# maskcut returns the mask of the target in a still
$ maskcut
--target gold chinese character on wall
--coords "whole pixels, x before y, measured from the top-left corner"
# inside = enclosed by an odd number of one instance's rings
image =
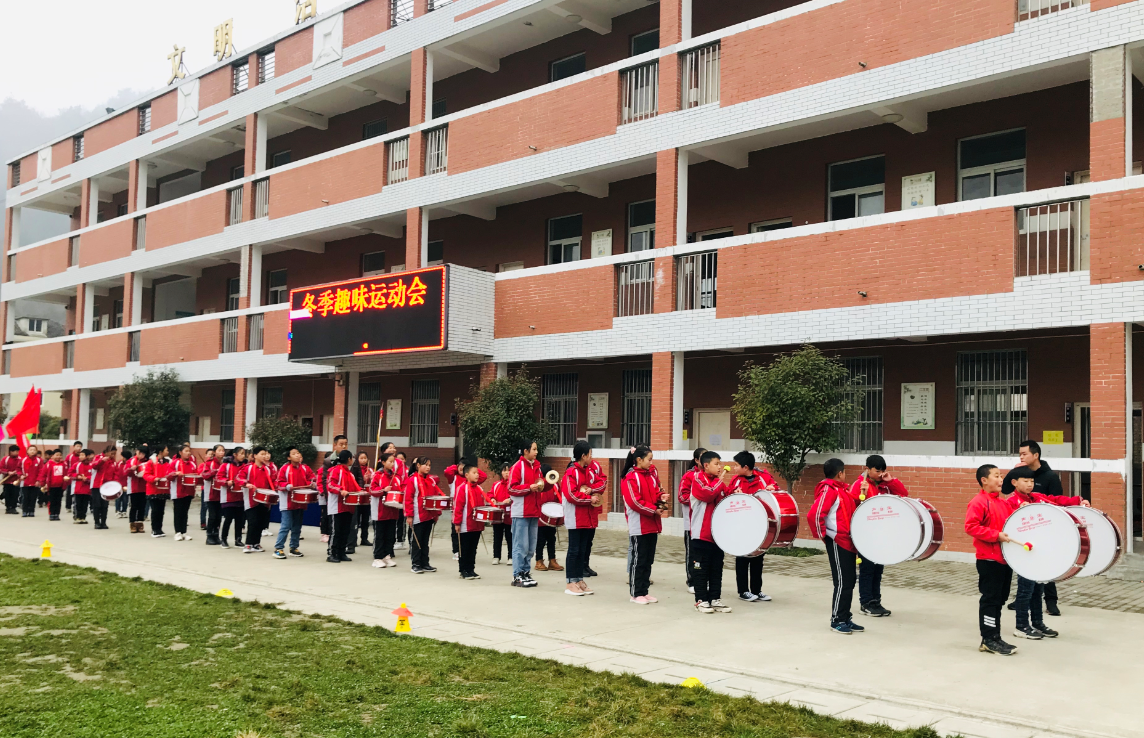
[[[177,79],[181,79],[185,78],[186,74],[183,67],[183,55],[185,51],[185,47],[180,47],[175,43],[173,52],[166,57],[171,61],[171,74],[166,85],[169,85]]]
[[[214,30],[214,53],[218,61],[220,61],[234,54],[233,38],[233,19],[229,19],[225,22],[217,26]]]
[[[306,20],[315,18],[317,14],[317,0],[296,0],[296,25]]]

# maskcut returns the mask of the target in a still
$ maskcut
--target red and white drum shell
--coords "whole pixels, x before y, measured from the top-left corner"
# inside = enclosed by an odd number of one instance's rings
[[[1095,508],[1079,506],[1069,506],[1065,508],[1085,525],[1089,540],[1089,555],[1083,568],[1076,576],[1080,578],[1100,575],[1106,572],[1119,561],[1123,544],[1123,536],[1118,526],[1107,514]]]
[[[256,504],[271,506],[278,504],[278,492],[267,489],[256,489],[251,492],[252,501]]]
[[[382,504],[388,507],[400,509],[404,509],[404,490],[400,489],[386,491],[383,502]]]
[[[919,547],[918,553],[914,556],[913,560],[921,561],[932,557],[940,548],[943,543],[944,535],[944,523],[937,509],[927,501],[916,498],[908,498],[916,505],[924,507],[923,518],[928,513],[931,529],[923,538],[923,545]],[[925,546],[925,540],[928,536],[929,543]]]
[[[289,500],[293,503],[306,505],[318,502],[318,491],[310,489],[294,489],[289,492]]]
[[[370,494],[362,492],[364,493],[350,493],[345,495],[343,499],[344,504],[354,506],[370,504]]]
[[[539,524],[551,527],[560,527],[564,525],[564,514],[563,505],[558,502],[545,502],[541,507],[539,518]]]
[[[504,510],[495,506],[481,506],[474,509],[473,515],[476,520],[484,523],[493,524],[500,524],[504,522]]]
[[[171,480],[167,478],[158,478],[153,482],[158,494],[167,494],[170,492]]]
[[[185,487],[191,487],[196,494],[202,492],[203,484],[203,478],[201,474],[185,474],[182,478],[182,485]]]
[[[123,486],[119,482],[111,480],[103,483],[99,489],[100,496],[105,500],[111,501],[120,497],[123,492]]]
[[[768,503],[756,496],[747,494],[731,494],[719,502],[712,514],[711,531],[716,544],[725,552],[737,557],[752,558],[763,554],[774,545],[779,533],[779,522],[777,513]]]
[[[1009,565],[1018,576],[1040,583],[1065,581],[1079,575],[1089,558],[1089,537],[1085,524],[1067,508],[1044,503],[1032,503],[1016,509],[1005,522],[1003,530],[1013,540],[1001,544],[1002,554]],[[1031,549],[1026,549],[1025,544],[1031,544]]]
[[[449,496],[441,495],[435,495],[433,496],[428,496],[424,498],[424,506],[427,510],[442,511],[446,511],[452,509],[452,500]]]
[[[923,500],[887,494],[871,496],[857,506],[851,518],[850,535],[861,557],[879,565],[892,565],[931,557],[941,546],[944,528],[935,508]]]
[[[792,547],[797,536],[800,518],[797,502],[793,496],[786,492],[763,490],[756,494],[776,514],[778,530],[772,548],[788,548]]]

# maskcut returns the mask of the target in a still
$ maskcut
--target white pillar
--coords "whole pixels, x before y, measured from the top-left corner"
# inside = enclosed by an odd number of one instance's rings
[[[267,130],[268,116],[264,114],[256,114],[255,151],[255,172],[252,174],[258,174],[266,171],[267,153]]]
[[[420,238],[421,242],[420,247],[420,268],[428,267],[429,260],[428,255],[429,212],[429,208],[421,208],[421,214],[422,224]],[[406,268],[417,268],[408,266]]]
[[[253,245],[249,247],[250,251],[249,259],[250,279],[250,308],[259,307],[261,303],[262,256],[263,250],[262,245]]]
[[[75,439],[81,441],[86,446],[90,438],[91,429],[89,426],[89,418],[91,403],[91,389],[80,389],[79,396],[78,431]]]
[[[508,377],[508,366],[507,362],[496,362],[496,379],[504,379]]]
[[[425,100],[424,98],[425,109],[423,118],[427,123],[432,120],[433,104],[434,53],[429,49],[425,49],[426,58],[425,81]]]
[[[10,248],[15,249],[21,245],[20,240],[20,228],[22,207],[12,207],[12,214]],[[9,281],[14,281],[14,275],[8,275]]]
[[[246,394],[244,411],[245,415],[243,420],[244,424],[244,430],[243,437],[246,438],[248,430],[257,420],[258,400],[258,378],[248,378],[246,381]]]
[[[1134,487],[1133,470],[1133,463],[1134,453],[1133,442],[1134,430],[1133,417],[1134,413],[1132,352],[1133,348],[1133,322],[1125,323],[1125,401],[1126,423],[1125,427],[1126,437],[1125,462],[1124,461],[1126,498],[1127,524],[1130,528],[1133,524]],[[1127,553],[1133,553],[1134,547],[1134,535],[1126,535],[1125,540]]]
[[[15,334],[15,313],[14,306],[10,301],[6,314],[6,322],[4,338],[4,342],[7,343]]]
[[[681,40],[686,41],[692,38],[692,0],[681,0]]]
[[[688,445],[683,436],[684,390],[684,352],[675,350],[672,354],[673,364],[672,410],[673,426],[673,450],[687,449]]]
[[[132,310],[130,318],[130,324],[132,328],[138,329],[142,321],[142,306],[144,282],[149,280],[144,280],[140,274],[136,273],[132,281],[132,291],[131,304]]]
[[[99,209],[99,197],[100,193],[98,180],[92,177],[89,181],[89,219],[88,226],[95,226],[99,221],[98,215]]]
[[[82,310],[81,321],[82,330],[77,330],[76,333],[87,333],[93,331],[94,305],[95,290],[93,284],[86,284],[84,290],[84,304]]]
[[[148,182],[151,164],[144,160],[138,161],[137,178],[137,188],[136,205],[135,207],[137,211],[145,210],[147,206]]]
[[[349,371],[348,376],[348,390],[346,404],[346,435],[350,449],[356,452],[356,445],[360,443],[367,444],[375,439],[358,439],[359,391],[360,371]]]
[[[688,193],[689,171],[689,152],[681,147],[677,150],[678,162],[677,170],[676,217],[676,245],[683,245],[687,243],[688,225]]]

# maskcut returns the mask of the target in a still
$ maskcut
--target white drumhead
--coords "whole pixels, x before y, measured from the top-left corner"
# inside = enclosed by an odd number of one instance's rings
[[[120,482],[114,481],[107,481],[100,486],[100,493],[102,497],[108,498],[112,498],[121,493],[123,488]]]
[[[541,513],[548,518],[562,518],[564,515],[564,509],[562,504],[558,502],[546,502],[541,507]]]
[[[1080,553],[1081,541],[1076,519],[1063,508],[1045,503],[1033,503],[1021,507],[1012,513],[1003,526],[1004,530],[1014,541],[1002,544],[1002,552],[1006,561],[1018,576],[1038,582],[1049,582],[1063,576],[1075,565]],[[1032,543],[1032,550],[1025,550],[1022,543]]]
[[[725,552],[734,556],[750,556],[756,553],[766,538],[770,523],[769,517],[763,502],[753,495],[734,494],[727,497],[716,506],[712,516],[712,535],[716,544]]]
[[[901,563],[915,557],[922,548],[928,513],[923,518],[913,500],[895,495],[883,494],[871,497],[859,504],[852,517],[850,527],[851,538],[862,558],[877,564],[890,565]],[[932,520],[930,524],[930,535],[932,538]]]
[[[1103,573],[1113,566],[1119,558],[1121,547],[1121,539],[1120,532],[1113,522],[1102,512],[1089,507],[1069,506],[1066,509],[1086,525],[1089,542],[1089,552],[1088,559],[1077,577],[1087,577],[1096,576]]]
[[[933,519],[928,509],[918,500],[911,498],[902,498],[913,506],[916,510],[921,519],[923,526],[922,539],[916,551],[910,558],[912,560],[917,558],[928,549],[933,539]]]

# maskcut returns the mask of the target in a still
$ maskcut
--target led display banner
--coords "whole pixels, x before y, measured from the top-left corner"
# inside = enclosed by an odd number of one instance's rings
[[[445,349],[446,342],[447,267],[442,265],[419,270],[362,278],[292,290],[290,296],[288,347],[290,360],[311,360]]]

